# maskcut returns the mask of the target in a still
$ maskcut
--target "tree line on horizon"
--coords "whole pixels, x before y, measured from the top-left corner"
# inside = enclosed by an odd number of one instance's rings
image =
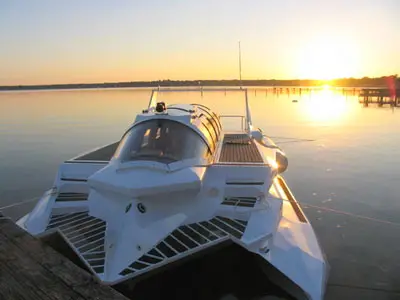
[[[326,84],[333,86],[344,87],[388,87],[396,83],[397,88],[400,88],[400,78],[396,75],[378,77],[348,78],[343,78],[331,80],[290,79],[286,80],[272,79],[239,80],[237,79],[215,80],[169,80],[171,79],[152,81],[141,81],[102,83],[89,83],[67,84],[32,85],[0,86],[0,90],[28,90],[51,89],[70,89],[93,88],[113,88],[136,87],[159,87],[202,86],[264,86],[269,87],[278,86],[305,87],[320,86]]]

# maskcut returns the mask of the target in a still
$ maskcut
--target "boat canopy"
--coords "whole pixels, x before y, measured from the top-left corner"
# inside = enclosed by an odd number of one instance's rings
[[[130,128],[123,137],[118,148],[115,153],[114,157],[123,162],[139,160],[155,161],[168,164],[177,161],[195,158],[203,158],[207,159],[211,153],[210,149],[207,144],[200,135],[196,131],[182,123],[169,119],[151,119],[137,124]]]

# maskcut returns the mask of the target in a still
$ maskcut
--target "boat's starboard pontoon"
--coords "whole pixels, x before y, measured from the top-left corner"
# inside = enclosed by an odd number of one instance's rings
[[[267,279],[295,299],[322,299],[326,283],[327,265],[312,227],[281,176],[286,169],[288,162],[283,152],[259,130],[252,125],[246,89],[239,89],[244,93],[246,105],[244,128],[236,131],[226,131],[221,124],[221,117],[202,104],[168,104],[155,100],[160,90],[153,90],[148,107],[138,114],[134,122],[118,142],[90,151],[63,163],[60,167],[52,189],[46,192],[31,213],[19,220],[18,224],[32,234],[45,237],[57,232],[74,253],[97,278],[106,284],[116,285],[165,268],[178,261],[183,261],[207,250],[229,243],[241,249],[255,260]]]

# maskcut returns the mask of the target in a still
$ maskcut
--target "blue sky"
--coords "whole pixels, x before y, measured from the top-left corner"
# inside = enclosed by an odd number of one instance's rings
[[[326,78],[347,76],[362,77],[400,73],[400,0],[306,1],[287,0],[275,1],[260,0],[248,1],[224,0],[182,1],[76,1],[39,0],[35,1],[0,0],[0,85],[15,84],[31,84],[173,79],[217,79],[238,77],[237,54],[237,44],[240,39],[242,46],[243,78]]]

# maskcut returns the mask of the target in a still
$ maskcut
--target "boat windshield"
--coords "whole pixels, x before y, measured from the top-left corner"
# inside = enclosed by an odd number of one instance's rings
[[[154,119],[137,124],[133,127],[124,135],[114,156],[124,162],[138,160],[147,160],[156,161],[164,163],[169,163],[185,159],[197,158],[208,158],[210,153],[207,145],[203,140],[200,135],[190,128],[178,122],[165,119]]]

